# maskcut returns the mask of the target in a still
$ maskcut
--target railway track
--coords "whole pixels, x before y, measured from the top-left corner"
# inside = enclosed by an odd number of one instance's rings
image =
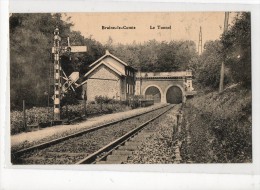
[[[138,126],[124,135],[120,137],[114,141],[103,147],[97,151],[83,159],[76,163],[77,164],[97,164],[95,163],[101,164],[99,163],[106,164],[112,164],[110,163],[116,164],[120,164],[127,159],[128,155],[132,153],[130,151],[134,150],[137,144],[136,145],[137,142],[132,141],[128,141],[133,138],[148,125],[155,120],[170,110],[173,106],[171,104],[168,108],[152,118]]]
[[[108,152],[108,148],[115,148],[117,143],[121,143],[140,129],[173,107],[172,105],[166,105],[166,106],[151,110],[145,113],[140,114],[102,125],[92,128],[70,135],[60,138],[25,149],[12,153],[12,163],[15,164],[76,164],[93,163],[95,159],[93,160],[95,153],[98,157],[101,155],[105,155],[104,151],[100,153],[102,149]],[[92,159],[92,162],[88,161]]]

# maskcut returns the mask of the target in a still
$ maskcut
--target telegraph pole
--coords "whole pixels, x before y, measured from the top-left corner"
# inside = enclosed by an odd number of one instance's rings
[[[198,48],[198,50],[199,56],[202,52],[202,29],[200,25],[199,39]]]
[[[224,54],[224,61],[223,61],[221,65],[220,76],[219,91],[220,94],[223,90],[224,88],[224,80],[225,68],[225,64],[224,62],[226,58],[225,52]],[[224,36],[226,33],[228,28],[229,12],[225,12],[224,27]]]
[[[54,43],[52,48],[52,52],[54,55],[54,98],[53,96],[54,102],[54,121],[60,121],[60,103],[62,98],[62,94],[66,93],[68,88],[73,86],[70,86],[77,81],[76,80],[80,77],[78,72],[73,72],[69,77],[68,79],[66,76],[67,81],[66,83],[66,87],[63,87],[61,83],[61,79],[62,75],[61,72],[62,70],[60,62],[60,55],[66,52],[68,53],[75,52],[84,52],[88,51],[86,46],[72,46],[70,45],[69,36],[67,39],[68,45],[63,47],[60,45],[61,39],[59,35],[59,29],[57,26],[54,31]]]

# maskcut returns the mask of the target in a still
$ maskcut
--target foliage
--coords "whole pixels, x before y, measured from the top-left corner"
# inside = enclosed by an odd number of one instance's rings
[[[195,74],[195,82],[204,88],[217,89],[219,84],[221,63],[224,62],[226,67],[225,70],[225,84],[230,83],[242,83],[245,88],[251,88],[251,31],[250,12],[245,12],[237,15],[232,26],[228,29],[226,33],[222,35],[220,40],[206,42],[204,46],[204,51],[198,59],[192,57],[191,63],[191,67]]]
[[[197,56],[196,47],[195,43],[191,41],[177,41],[163,42],[159,42],[155,40],[150,40],[150,41],[139,44],[134,43],[126,45],[121,44],[110,46],[110,51],[123,60],[128,63],[132,66],[144,72],[154,72],[158,71],[162,72],[165,71],[169,72],[170,71],[187,70],[191,59]]]
[[[26,130],[23,122],[23,113],[20,111],[12,111],[10,115],[11,129],[11,134],[14,134],[22,132]]]
[[[209,41],[205,43],[204,47],[204,51],[197,61],[200,63],[196,63],[196,70],[195,75],[196,81],[200,86],[204,87],[208,87],[212,89],[217,89],[219,85],[221,64],[224,60],[223,59],[222,50],[223,48],[221,42],[218,40],[214,41]],[[225,78],[225,83],[229,82],[228,81],[227,75]]]
[[[185,122],[183,128],[187,127],[190,128],[182,132],[186,133],[190,133],[191,138],[191,142],[190,146],[184,145],[184,154],[187,160],[191,159],[193,162],[202,163],[212,162],[217,163],[233,163],[252,162],[252,137],[251,96],[251,92],[238,86],[226,90],[220,95],[216,92],[211,93],[189,100],[184,111]],[[190,125],[186,125],[188,121]]]
[[[108,103],[113,100],[111,99],[106,96],[99,95],[101,96],[95,96],[95,99],[96,103],[101,104],[106,103]]]
[[[10,85],[11,107],[12,110],[18,110],[22,108],[22,100],[25,100],[28,107],[39,106],[46,106],[48,101],[48,96],[49,82],[48,78],[50,76],[50,69],[53,65],[53,57],[51,52],[51,48],[53,45],[53,32],[57,24],[60,30],[60,35],[62,39],[61,45],[67,45],[67,35],[74,39],[71,41],[71,45],[88,45],[88,53],[76,53],[72,55],[65,55],[61,56],[61,62],[62,68],[67,75],[69,75],[74,71],[80,71],[80,75],[85,74],[87,66],[104,54],[104,48],[100,43],[94,40],[84,38],[79,32],[73,31],[69,28],[73,25],[69,20],[62,20],[62,14],[39,13],[27,14],[14,13],[10,18]],[[51,97],[53,93],[49,93],[50,101],[51,103],[52,101]],[[78,95],[82,92],[76,91],[77,95]]]
[[[150,106],[154,104],[154,101],[152,100],[148,100],[144,99],[144,96],[142,95],[133,95],[132,97],[131,95],[126,103],[128,105],[133,109],[140,107],[146,107]]]
[[[251,88],[251,17],[250,12],[242,12],[244,13],[238,14],[231,28],[222,36],[221,41],[223,45],[223,52],[225,52],[226,59],[226,63],[230,70],[232,77],[235,82],[240,82],[245,86],[243,87]]]
[[[61,65],[66,75],[70,75],[74,71],[80,71],[80,78],[79,82],[82,82],[84,74],[89,70],[88,66],[102,56],[107,48],[114,54],[134,67],[139,68],[143,71],[170,71],[187,69],[190,59],[197,55],[196,50],[195,43],[190,41],[172,41],[168,43],[164,42],[159,42],[152,40],[143,44],[136,44],[136,43],[125,45],[120,44],[116,45],[112,43],[112,37],[108,40],[107,44],[103,45],[90,37],[85,39],[80,32],[70,30],[72,24],[68,18],[65,22],[61,14],[51,14],[47,13],[33,14],[21,14],[17,13],[10,16],[10,72],[11,82],[10,86],[11,92],[11,109],[19,110],[22,106],[22,100],[25,100],[28,107],[39,106],[46,106],[49,99],[52,104],[52,89],[48,97],[49,86],[49,82],[48,77],[53,75],[50,72],[50,68],[52,68],[53,58],[51,51],[53,44],[53,31],[58,24],[62,40],[61,45],[67,45],[67,36],[70,36],[71,45],[86,45],[89,50],[85,53],[77,53],[69,55],[66,54],[61,56]],[[76,97],[80,96],[81,92],[77,89]],[[68,100],[64,99],[62,103],[65,104]]]
[[[130,97],[129,98],[129,102],[128,103],[131,107],[131,108],[135,109],[134,108],[140,107],[140,101],[142,96],[138,95],[134,95]]]
[[[95,61],[99,58],[104,55],[105,51],[105,49],[103,45],[99,42],[93,39],[85,38],[84,40],[84,44],[86,44],[88,49],[87,53],[86,54],[85,53],[83,57],[79,58],[77,67],[76,67],[77,69],[75,70],[79,71],[81,76],[83,76],[88,70],[89,72],[89,65]],[[75,56],[76,58],[76,55]]]
[[[27,125],[31,125],[34,124],[47,122],[51,120],[52,119],[52,115],[51,108],[48,109],[47,107],[32,107],[34,108],[27,109],[26,112],[26,121]],[[23,122],[24,120],[22,111],[12,111],[10,115],[11,125],[11,134],[14,134],[26,131],[26,129]]]
[[[76,104],[80,103],[79,102],[79,98],[80,99],[74,91],[70,90],[66,93],[65,92],[63,99],[62,97],[61,106],[62,107],[67,104],[71,105]]]
[[[26,112],[26,117],[27,123],[28,125],[42,123],[46,123],[51,121],[52,119],[52,108],[42,107],[32,107],[34,108],[27,109]],[[87,104],[86,111],[87,109],[87,115],[91,115],[92,116],[102,114],[110,113],[128,110],[129,109],[127,106],[119,104],[120,103],[107,103],[102,106],[102,110],[98,104]],[[27,130],[24,128],[23,117],[23,112],[21,111],[12,111],[10,115],[11,115],[11,134],[21,133]],[[61,118],[63,119],[67,118],[69,119],[73,119],[77,117],[81,117],[84,113],[84,104],[82,103],[80,104],[68,105],[68,112],[66,112],[66,106],[62,106]]]
[[[196,44],[192,41],[181,41],[159,42],[155,40],[151,40],[142,44],[135,43],[123,45],[124,44],[114,44],[111,36],[105,46],[90,37],[85,39],[80,32],[71,30],[72,23],[68,20],[62,20],[62,14],[51,14],[45,13],[35,14],[13,14],[10,18],[10,88],[11,110],[18,110],[22,108],[22,100],[25,100],[28,107],[39,106],[46,106],[48,101],[52,104],[52,89],[48,97],[49,87],[50,68],[52,68],[53,58],[51,52],[51,48],[53,44],[53,30],[57,24],[60,29],[60,33],[63,40],[61,45],[66,45],[66,37],[69,36],[74,40],[71,40],[71,45],[86,45],[89,50],[85,53],[77,53],[70,55],[63,55],[61,58],[61,64],[64,71],[67,75],[74,71],[80,71],[80,77],[78,84],[84,80],[83,75],[89,70],[88,66],[99,58],[105,53],[105,49],[109,49],[111,53],[118,57],[132,66],[144,72],[169,71],[175,71],[192,69],[195,79],[195,83],[199,84],[204,88],[217,89],[219,82],[221,62],[225,61],[227,69],[226,70],[225,83],[234,82],[241,83],[249,89],[251,82],[251,32],[250,13],[245,12],[238,15],[226,34],[222,36],[220,40],[205,42],[204,52],[199,56],[196,51]],[[80,98],[81,90],[79,87],[76,92],[74,103]],[[68,99],[64,98],[62,104],[71,103]],[[73,97],[69,93],[66,97]]]
[[[71,25],[70,23],[66,23],[60,19],[61,15],[57,14],[52,15],[50,14],[40,13],[42,14],[13,14],[10,18],[10,78],[11,108],[21,108],[21,100],[26,100],[28,106],[31,107],[37,105],[46,105],[47,100],[44,94],[48,89],[48,84],[49,68],[51,61],[51,51],[53,35],[53,31],[56,24],[60,25],[61,32],[66,35],[68,32]]]

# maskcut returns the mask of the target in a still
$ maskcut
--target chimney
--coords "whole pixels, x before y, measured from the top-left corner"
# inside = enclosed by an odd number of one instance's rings
[[[109,50],[106,50],[105,53],[106,55],[110,54]]]

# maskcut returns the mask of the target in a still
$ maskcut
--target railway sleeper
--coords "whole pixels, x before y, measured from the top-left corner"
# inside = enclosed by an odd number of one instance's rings
[[[117,149],[122,150],[128,150],[132,151],[136,150],[138,146],[130,145],[124,145],[126,146],[122,146]]]
[[[123,164],[123,161],[99,161],[97,162],[95,163],[97,164]]]
[[[131,139],[134,141],[143,141],[144,139],[149,137],[155,133],[151,132],[151,133],[142,132],[136,136]]]
[[[128,155],[132,154],[132,151],[126,150],[114,150],[112,153],[112,155]]]
[[[80,153],[66,152],[46,152],[46,155],[53,156],[68,156],[72,157],[79,156],[83,156],[85,157],[89,154],[84,153]]]
[[[119,161],[126,162],[128,159],[129,155],[109,155],[106,160],[109,161]]]
[[[100,160],[95,163],[98,164],[120,164],[127,163],[128,160],[131,155],[132,155],[133,151],[137,150],[146,140],[146,139],[151,137],[156,132],[155,130],[150,128],[151,127],[145,127],[144,129],[136,134],[132,137],[130,138],[124,143],[116,149],[111,152],[111,154],[106,157],[105,160]],[[176,162],[180,162],[181,158],[180,160],[177,154],[178,159],[174,161]],[[161,138],[164,138],[162,135]],[[152,126],[153,128],[153,123]]]
[[[35,163],[39,162],[40,163],[44,163],[42,164],[46,163],[47,160],[51,161],[52,160],[58,161],[59,162],[63,162],[67,160],[64,158],[53,158],[39,157],[32,157],[30,158],[26,158],[27,162],[31,162]]]
[[[125,144],[125,146],[141,146],[142,144],[142,142],[140,141],[127,141]]]

